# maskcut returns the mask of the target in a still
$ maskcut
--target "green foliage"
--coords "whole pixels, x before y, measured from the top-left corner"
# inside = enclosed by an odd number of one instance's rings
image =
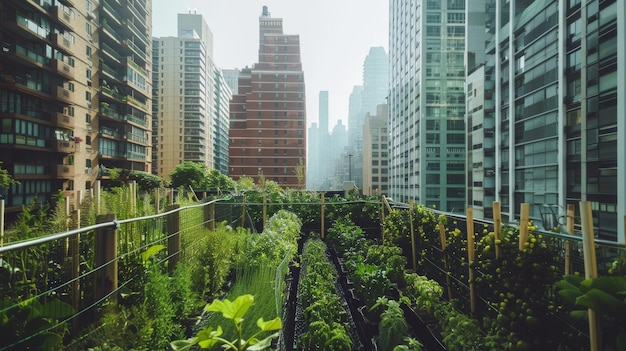
[[[415,273],[409,273],[405,274],[406,288],[403,293],[409,300],[412,306],[415,306],[418,313],[422,316],[434,317],[435,309],[441,302],[441,298],[443,293],[443,289],[440,284],[433,280],[429,279],[425,276],[421,276]]]
[[[300,348],[310,350],[351,350],[352,342],[347,331],[347,314],[342,305],[333,282],[337,277],[337,273],[325,254],[326,246],[320,239],[316,238],[306,242],[302,258],[302,265],[304,274],[301,278],[298,294],[300,302],[305,311],[305,318],[307,322],[307,328],[297,341]]]
[[[231,178],[225,175],[216,169],[210,170],[204,183],[204,189],[218,189],[223,192],[234,190],[236,185],[235,181]]]
[[[626,350],[626,276],[606,276],[593,279],[586,279],[573,275],[568,275],[555,284],[559,290],[559,295],[575,308],[571,313],[575,319],[588,320],[587,308],[595,311],[600,322],[600,329],[602,333],[602,341],[603,349],[609,351]]]
[[[215,300],[210,304],[206,305],[205,311],[210,312],[218,312],[222,314],[224,318],[231,320],[237,332],[237,337],[231,341],[222,337],[223,332],[221,325],[215,329],[211,326],[200,331],[195,337],[190,340],[178,340],[171,343],[171,347],[175,350],[189,350],[192,346],[197,344],[203,349],[209,349],[216,345],[220,345],[226,350],[242,351],[245,350],[263,350],[270,347],[272,339],[277,338],[280,333],[276,332],[262,339],[257,338],[265,333],[282,329],[282,324],[279,316],[266,322],[262,317],[257,320],[258,331],[250,336],[244,337],[243,321],[246,314],[255,301],[253,295],[248,294],[237,297],[233,302],[227,299],[221,300]]]
[[[14,184],[19,184],[19,182],[13,179],[12,175],[5,169],[2,167],[2,163],[0,160],[0,190],[4,188],[7,188]]]
[[[8,345],[10,349],[37,350],[58,350],[62,345],[62,339],[68,331],[65,325],[59,323],[74,313],[74,309],[68,304],[57,299],[41,302],[37,299],[26,300],[19,303],[7,297],[3,297],[0,301],[0,343],[0,348],[5,349]]]
[[[381,314],[381,319],[378,327],[379,331],[379,336],[378,341],[379,345],[383,351],[392,351],[397,346],[403,344],[404,339],[407,335],[409,327],[404,317],[404,313],[400,306],[399,302],[394,300],[390,300],[381,296],[373,307],[383,306],[384,310]]]
[[[441,329],[442,341],[448,350],[453,351],[480,351],[485,349],[484,336],[481,331],[478,321],[456,310],[452,304],[444,301],[437,306],[435,313]]]
[[[362,252],[367,245],[366,244],[365,234],[361,228],[355,225],[348,215],[339,218],[333,222],[332,226],[328,230],[326,240],[328,247],[335,251],[339,257],[345,257],[348,252]]]
[[[197,162],[192,162],[188,161],[176,166],[170,175],[171,188],[177,188],[182,187],[186,189],[190,186],[194,189],[203,189],[206,181],[208,171],[205,165]]]
[[[163,186],[165,182],[162,178],[156,175],[147,172],[139,171],[128,171],[128,180],[132,180],[136,181],[138,186],[140,190],[145,191],[151,191],[155,189],[159,188]]]
[[[193,290],[200,296],[207,298],[218,294],[226,282],[227,278],[233,269],[235,261],[235,248],[237,243],[243,236],[248,235],[244,229],[236,230],[222,222],[218,224],[215,231],[211,231],[207,229],[202,230],[195,235],[190,237],[183,236],[183,243],[186,248],[182,258],[190,264]]]

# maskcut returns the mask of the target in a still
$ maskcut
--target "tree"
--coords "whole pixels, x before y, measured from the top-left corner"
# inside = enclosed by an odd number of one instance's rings
[[[229,177],[225,175],[216,169],[211,169],[207,177],[205,188],[210,189],[218,189],[221,191],[229,191],[235,189],[235,181]]]
[[[0,162],[0,189],[10,188],[9,187],[14,184],[19,184],[19,182],[15,181],[12,177],[7,170],[2,167],[2,162]]]
[[[202,189],[206,183],[206,178],[208,174],[208,171],[205,165],[197,162],[184,162],[184,163],[177,165],[170,175],[171,187],[175,188],[182,187],[188,188],[190,186],[195,189]]]
[[[130,171],[128,174],[128,180],[135,180],[139,186],[140,189],[144,191],[149,191],[158,188],[162,186],[164,182],[162,178],[156,175],[147,172],[139,171]]]

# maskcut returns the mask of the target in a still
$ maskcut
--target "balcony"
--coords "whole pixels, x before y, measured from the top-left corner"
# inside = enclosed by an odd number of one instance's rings
[[[57,113],[55,116],[54,121],[55,125],[61,127],[69,129],[73,129],[75,125],[74,118],[68,115],[61,113]]]
[[[55,6],[53,10],[53,14],[55,19],[64,26],[69,29],[73,29],[73,24],[75,20],[75,17],[73,11],[68,10],[68,9],[57,6]]]
[[[64,153],[68,153],[66,154],[73,153],[75,150],[75,142],[71,141],[57,140],[53,140],[52,147],[54,151]]]
[[[52,60],[52,67],[55,72],[60,74],[71,80],[74,80],[74,68],[64,62],[60,60]]]
[[[60,164],[53,167],[53,177],[57,178],[58,179],[70,179],[74,177],[74,165],[68,165]]]
[[[72,47],[73,46],[71,42],[60,33],[54,33],[52,36],[52,43],[58,48],[62,50],[71,55],[73,54]]]
[[[64,88],[64,87],[57,86],[52,89],[52,93],[53,97],[64,102],[69,103],[73,102],[73,93],[70,91]]]

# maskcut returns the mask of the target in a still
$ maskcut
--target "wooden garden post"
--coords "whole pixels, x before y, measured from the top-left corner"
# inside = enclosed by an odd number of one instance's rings
[[[95,248],[94,253],[95,267],[96,271],[94,276],[95,280],[94,284],[95,290],[95,301],[98,301],[117,289],[118,287],[118,262],[117,258],[118,236],[117,228],[113,227],[101,228],[95,231]],[[96,223],[105,223],[115,221],[115,214],[106,214],[104,215],[98,215],[96,219]],[[114,293],[111,297],[112,301],[116,301],[116,295]]]
[[[410,233],[411,237],[412,253],[412,262],[413,270],[417,272],[417,247],[416,243],[414,227],[413,218],[413,213],[414,205],[413,200],[409,200],[409,207]]]
[[[473,266],[475,257],[474,234],[473,209],[469,206],[466,211],[467,222],[467,236],[468,264],[469,276],[468,280],[470,295],[470,309],[472,316],[475,315],[476,304],[475,299],[474,272]]]
[[[529,211],[530,207],[528,203],[522,203],[521,206],[519,230],[519,250],[522,251],[526,248],[524,244],[528,241],[528,233]]]
[[[180,258],[180,244],[181,240],[180,235],[180,211],[174,211],[180,208],[180,204],[174,204],[169,206],[167,210],[168,212],[172,211],[174,212],[167,215],[167,236],[168,240],[167,244],[168,254],[168,270],[172,273]]]
[[[203,214],[205,226],[207,228],[210,230],[215,231],[215,212],[214,201],[213,196],[209,196],[208,200],[210,201],[203,207]]]
[[[585,279],[592,279],[597,278],[597,265],[594,238],[594,234],[592,213],[591,202],[587,201],[580,201],[580,208],[582,228],[583,247],[585,274]],[[588,309],[589,330],[590,340],[590,351],[597,351],[601,350],[601,336],[597,316],[595,311],[591,309]]]
[[[384,209],[385,211],[384,204],[384,196],[385,195],[381,196],[380,216],[380,225],[381,241],[385,240],[384,239],[384,232],[385,224],[384,226],[385,218],[385,214]]]
[[[449,268],[447,260],[447,255],[445,251],[447,243],[447,239],[445,233],[445,227],[443,223],[439,220],[438,226],[440,235],[440,239],[441,245],[444,268],[446,272],[446,280],[448,296],[449,300],[453,299],[452,298],[452,290],[451,286]]]
[[[494,240],[495,256],[499,260],[500,254],[501,232],[502,228],[501,211],[500,202],[494,200],[492,204],[493,210],[494,232]]]
[[[566,223],[567,233],[570,235],[574,235],[575,215],[575,208],[573,204],[567,204],[567,219]],[[564,275],[569,275],[571,268],[571,246],[570,241],[566,240],[565,242],[564,265]]]
[[[243,197],[242,206],[241,223],[241,227],[245,227],[245,222],[246,204],[246,195],[244,192]]]
[[[95,189],[94,189],[96,200],[96,214],[100,214],[101,208],[101,181],[99,180],[97,180],[95,184]]]
[[[321,224],[320,235],[323,240],[325,237],[325,205],[324,207],[325,199],[325,194],[323,191],[321,194]]]

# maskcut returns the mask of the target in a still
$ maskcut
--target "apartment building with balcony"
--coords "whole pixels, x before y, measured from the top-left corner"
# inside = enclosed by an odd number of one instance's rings
[[[155,67],[154,82],[153,158],[155,162],[155,173],[167,179],[177,165],[188,161],[201,163],[210,169],[217,169],[227,175],[228,169],[228,123],[231,92],[220,69],[216,67],[213,61],[213,35],[202,15],[191,13],[178,15],[178,36],[154,38],[153,66]]]
[[[472,150],[473,158],[470,162],[468,189],[468,204],[490,218],[491,200],[501,201],[503,214],[509,222],[519,219],[520,203],[530,203],[531,217],[548,229],[561,226],[567,205],[573,204],[578,216],[579,200],[591,201],[596,235],[601,239],[623,242],[626,218],[626,142],[618,136],[626,134],[626,44],[626,7],[623,2],[614,0],[570,1],[543,1],[521,0],[508,2],[488,1],[484,12],[489,14],[485,28],[491,35],[485,48],[487,55],[485,66],[471,75],[467,87],[467,94],[475,99],[468,101],[468,134],[473,135],[467,147]],[[494,136],[490,144],[478,136]],[[484,106],[484,113],[478,110],[478,106]],[[484,182],[476,174],[484,174]],[[480,197],[483,188],[486,196]],[[478,123],[484,117],[484,125]]]
[[[2,191],[8,211],[19,211],[21,207],[34,201],[48,201],[59,194],[68,198],[72,207],[88,193],[97,179],[106,179],[107,175],[99,171],[103,168],[117,168],[150,171],[149,143],[150,105],[150,87],[149,64],[146,60],[150,50],[151,0],[114,1],[110,0],[92,1],[59,0],[51,1],[35,1],[7,0],[0,3],[0,41],[3,47],[0,56],[0,162],[20,183]]]
[[[93,62],[97,76],[98,91],[93,100],[93,106],[97,112],[97,118],[94,127],[97,131],[98,161],[103,170],[114,168],[150,172],[152,164],[151,147],[152,82],[151,67],[152,48],[151,31],[151,0],[100,0],[97,8],[99,28],[93,32],[91,39],[95,42],[96,57]],[[102,179],[109,179],[109,174],[105,171],[100,174]]]
[[[44,2],[7,0],[0,3],[0,109],[0,163],[19,183],[7,189],[0,189],[8,212],[16,212],[35,201],[44,202],[59,194],[74,201],[79,191],[90,187],[95,178],[93,167],[97,162],[92,146],[93,134],[89,122],[92,115],[91,102],[92,95],[90,61],[84,53],[89,44],[86,29],[96,24],[84,2],[64,1]]]

